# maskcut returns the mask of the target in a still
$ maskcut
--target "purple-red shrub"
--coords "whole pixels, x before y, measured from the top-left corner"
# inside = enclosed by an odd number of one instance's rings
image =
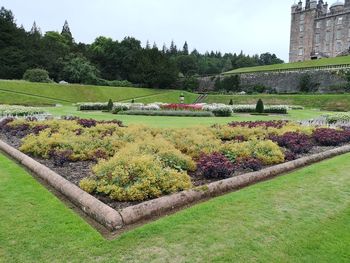
[[[80,125],[85,128],[88,128],[95,127],[97,123],[97,121],[92,119],[79,119],[78,118],[77,123]]]
[[[300,154],[307,153],[312,149],[313,145],[312,138],[309,136],[301,133],[293,132],[288,132],[283,135],[279,136],[270,136],[270,139],[275,142],[281,147],[284,147],[288,149],[292,152],[296,154]]]
[[[235,122],[229,123],[229,126],[232,127],[245,127],[252,128],[261,127],[265,127],[269,128],[269,127],[273,128],[277,128],[279,129],[288,124],[288,121],[278,120],[274,120],[276,121],[264,121],[246,122]]]
[[[62,167],[65,163],[69,162],[73,153],[73,151],[71,150],[52,150],[49,154],[49,158],[53,160],[55,166]]]
[[[286,151],[285,154],[285,161],[287,162],[292,161],[296,159],[297,159],[297,158],[296,154],[290,151]]]
[[[329,128],[319,128],[314,131],[313,136],[314,139],[319,145],[324,146],[337,146],[347,142],[350,142],[350,131],[344,130],[337,130]]]
[[[202,155],[197,164],[198,170],[204,177],[212,179],[222,178],[226,178],[231,177],[234,171],[234,166],[227,157],[220,153],[212,153],[214,154],[206,155]]]
[[[258,171],[262,169],[263,167],[263,165],[261,161],[255,158],[240,158],[242,159],[237,159],[235,165],[236,169],[242,169],[247,170]]]
[[[0,121],[0,130],[3,130],[9,126],[7,125],[15,120],[15,119],[11,117],[7,117],[9,118],[6,118]]]

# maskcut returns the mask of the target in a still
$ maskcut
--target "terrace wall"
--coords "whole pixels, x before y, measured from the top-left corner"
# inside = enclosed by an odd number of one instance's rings
[[[302,77],[307,74],[311,76],[311,82],[315,84],[318,88],[318,92],[323,93],[340,93],[344,92],[344,89],[334,87],[342,84],[346,84],[346,80],[340,75],[338,70],[326,70],[307,70],[271,72],[244,73],[240,74],[241,84],[242,87],[246,86],[263,85],[267,87],[275,89],[279,93],[294,93],[299,92],[299,85]],[[215,82],[218,77],[223,78],[228,76],[208,76],[199,78],[199,91],[214,91]]]

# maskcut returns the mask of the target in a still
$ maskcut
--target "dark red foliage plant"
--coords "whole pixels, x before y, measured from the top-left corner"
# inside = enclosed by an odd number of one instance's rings
[[[241,159],[237,159],[235,165],[236,169],[240,169],[254,171],[258,171],[262,169],[263,167],[263,165],[261,161],[255,158],[239,158]]]
[[[289,132],[279,136],[270,136],[270,139],[275,142],[281,147],[284,147],[290,150],[292,153],[297,154],[309,153],[313,146],[313,142],[311,136],[306,135],[301,133],[293,132]]]
[[[206,155],[202,155],[197,164],[198,170],[198,172],[202,174],[205,177],[210,179],[214,179],[227,178],[231,177],[234,172],[234,166],[229,159],[222,154],[220,153],[211,153],[213,154]]]
[[[319,145],[324,146],[336,146],[340,145],[344,143],[350,142],[350,131],[346,130],[337,130],[329,128],[319,128],[314,131],[313,136],[314,139]]]
[[[252,128],[261,127],[265,127],[269,128],[269,127],[273,128],[277,128],[279,129],[286,125],[288,122],[289,121],[277,120],[275,121],[264,121],[246,122],[235,122],[229,123],[229,126],[232,127],[245,127]]]

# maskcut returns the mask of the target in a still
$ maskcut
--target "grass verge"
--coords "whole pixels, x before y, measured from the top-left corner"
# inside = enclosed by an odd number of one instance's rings
[[[0,253],[2,262],[168,262],[344,262],[348,262],[350,255],[350,182],[350,171],[349,154],[334,158],[287,175],[212,200],[126,233],[112,241],[105,240],[92,228],[32,178],[20,167],[0,153]]]

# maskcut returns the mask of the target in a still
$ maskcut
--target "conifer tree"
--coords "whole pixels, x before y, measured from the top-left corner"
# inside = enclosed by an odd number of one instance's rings
[[[69,42],[69,43],[73,43],[73,38],[69,25],[67,20],[66,19],[62,29],[61,35],[65,37]]]
[[[183,50],[183,54],[185,55],[189,55],[189,51],[187,41],[184,43]]]

